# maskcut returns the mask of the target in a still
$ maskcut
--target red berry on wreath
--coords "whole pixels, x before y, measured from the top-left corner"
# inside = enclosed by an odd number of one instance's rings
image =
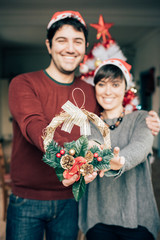
[[[102,161],[102,157],[98,156],[100,157],[97,157],[97,161],[100,161],[98,162]]]
[[[61,154],[59,153],[57,153],[56,156],[57,158],[61,158]]]
[[[61,149],[60,152],[61,155],[64,155],[65,154],[65,150],[63,149]]]
[[[97,158],[98,157],[98,153],[94,153],[94,157]]]

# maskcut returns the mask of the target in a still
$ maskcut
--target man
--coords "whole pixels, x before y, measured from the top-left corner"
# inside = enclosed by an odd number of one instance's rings
[[[62,111],[61,106],[68,100],[80,107],[84,107],[87,111],[98,113],[98,109],[96,103],[92,86],[75,78],[75,69],[83,59],[87,44],[87,30],[86,25],[82,17],[78,12],[69,11],[55,13],[48,24],[46,46],[51,58],[50,64],[45,70],[19,75],[12,80],[9,89],[9,104],[13,119],[13,145],[11,165],[12,187],[12,192],[8,209],[6,235],[6,240],[35,240],[43,239],[45,233],[46,239],[67,240],[76,240],[78,230],[77,217],[77,204],[73,198],[71,187],[65,187],[58,179],[53,169],[43,162],[42,159],[44,152],[42,135],[44,130],[55,115],[57,115]],[[62,146],[64,142],[69,142],[76,139],[80,136],[78,127],[74,126],[70,134],[63,132],[58,127],[54,135],[54,140]],[[76,175],[68,183],[65,183],[66,186],[75,181]]]
[[[43,239],[44,230],[46,233],[46,239],[67,239],[71,240],[76,239],[78,230],[77,221],[77,204],[73,198],[71,187],[67,188],[59,181],[53,169],[42,161],[42,157],[44,153],[42,136],[44,130],[54,116],[59,114],[62,110],[61,107],[68,99],[79,107],[83,107],[92,112],[98,113],[93,88],[86,83],[75,78],[74,71],[83,59],[87,44],[87,30],[85,22],[78,12],[68,11],[55,13],[47,26],[47,36],[46,45],[51,58],[49,67],[45,70],[19,75],[11,81],[9,92],[9,104],[13,119],[13,130],[14,132],[12,158],[11,164],[12,188],[13,194],[11,194],[7,217],[7,240],[12,239],[21,240],[34,239]],[[75,126],[72,130],[71,134],[63,132],[58,128],[55,133],[54,140],[61,145],[65,142],[69,142],[80,137],[79,128]],[[75,88],[74,97],[72,93]]]

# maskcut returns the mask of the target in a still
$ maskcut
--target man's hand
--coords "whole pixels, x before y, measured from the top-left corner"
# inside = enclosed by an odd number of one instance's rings
[[[69,179],[64,179],[62,180],[62,184],[66,187],[70,186],[71,185],[75,182],[78,177],[78,175],[76,174],[74,175]]]
[[[154,136],[158,135],[158,134],[160,130],[160,118],[159,118],[157,113],[155,111],[151,110],[149,113],[149,115],[146,119],[146,123],[148,127],[151,131]]]
[[[123,166],[125,163],[125,159],[124,157],[120,157],[119,154],[120,149],[117,147],[115,147],[113,152],[114,154],[114,159],[113,157],[110,161],[110,165],[112,170],[120,170]],[[99,176],[102,177],[103,177],[105,172],[109,170],[107,168],[106,170],[102,170],[99,172]]]
[[[66,179],[62,180],[62,184],[67,187],[71,185],[77,180],[78,176],[76,173],[75,175],[70,178],[71,179]],[[97,174],[97,172],[93,172],[92,174],[89,174],[84,177],[85,183],[87,184],[91,182],[96,178]]]

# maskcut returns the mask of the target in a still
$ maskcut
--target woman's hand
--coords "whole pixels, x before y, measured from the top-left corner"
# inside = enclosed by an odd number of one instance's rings
[[[160,118],[159,118],[157,113],[155,111],[151,110],[149,113],[149,115],[146,119],[146,123],[148,127],[151,131],[154,136],[158,135],[158,134],[160,130]]]
[[[86,185],[87,184],[93,181],[97,176],[97,172],[93,172],[92,174],[89,174],[84,177],[85,181]]]
[[[110,164],[111,168],[109,169],[116,170],[120,170],[123,166],[125,163],[125,159],[122,155],[122,157],[119,156],[119,151],[121,150],[117,147],[115,147],[113,152],[114,154],[114,159],[113,157],[110,161]],[[107,168],[106,170],[102,170],[99,172],[99,176],[102,177],[103,177],[105,172],[109,170]]]

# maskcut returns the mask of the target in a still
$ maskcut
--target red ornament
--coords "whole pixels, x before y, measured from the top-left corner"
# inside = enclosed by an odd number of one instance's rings
[[[94,157],[97,158],[98,157],[98,153],[94,153]]]
[[[61,149],[60,152],[61,155],[64,155],[65,154],[65,150],[63,149]]]
[[[98,156],[100,157],[97,157],[97,161],[100,161],[98,162],[102,161],[102,157]]]
[[[61,158],[61,154],[59,153],[57,153],[56,156],[57,158]]]
[[[103,40],[103,43],[106,43],[107,41],[106,35],[108,38],[108,39],[112,39],[112,38],[109,32],[109,27],[110,29],[113,25],[113,23],[105,23],[102,15],[100,15],[98,24],[90,24],[90,26],[91,26],[96,29],[97,29],[97,39],[100,39],[101,36]]]
[[[132,91],[129,89],[125,94],[123,101],[123,106],[127,106],[126,105],[131,103],[131,102],[136,96],[136,94]]]

